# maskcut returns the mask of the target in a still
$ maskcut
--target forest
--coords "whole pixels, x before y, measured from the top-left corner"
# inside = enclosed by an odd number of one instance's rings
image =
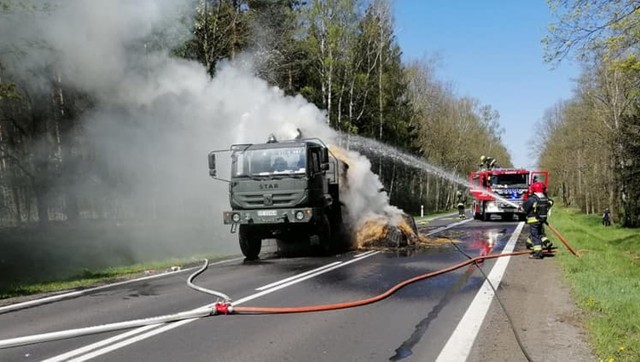
[[[159,2],[161,10],[130,5],[96,7],[117,14],[118,22],[104,24],[103,32],[90,32],[84,38],[60,21],[60,15],[69,16],[76,2],[4,0],[0,2],[0,208],[1,228],[46,228],[53,223],[75,224],[85,221],[124,224],[151,224],[178,217],[193,221],[193,215],[202,222],[211,217],[211,204],[227,202],[204,197],[208,181],[193,181],[183,167],[206,170],[195,152],[185,152],[192,160],[166,155],[167,149],[190,148],[191,138],[214,131],[195,128],[190,118],[214,110],[210,104],[221,93],[188,95],[194,88],[175,75],[167,79],[169,65],[200,71],[211,83],[225,84],[225,64],[251,61],[250,73],[295,102],[301,97],[323,111],[328,125],[343,135],[355,134],[387,144],[464,178],[478,167],[479,155],[491,155],[504,167],[512,166],[497,110],[475,98],[458,96],[450,82],[436,78],[437,61],[429,58],[404,61],[394,31],[394,20],[390,0],[187,0],[180,2]],[[549,64],[576,59],[583,69],[573,97],[550,106],[531,141],[539,166],[551,174],[550,194],[564,204],[594,214],[610,207],[616,222],[629,227],[640,226],[640,127],[638,38],[640,2],[549,0],[549,6],[559,21],[549,25],[548,36],[543,40]],[[426,212],[451,209],[454,195],[461,186],[439,176],[370,154],[372,169],[378,173],[393,204],[415,215],[423,204]],[[77,21],[75,26],[89,26],[91,11]],[[144,92],[134,93],[138,88],[155,92],[150,102]],[[165,157],[171,169],[151,162]],[[216,119],[216,127],[223,127],[233,119]],[[35,31],[39,23],[47,25],[47,31]],[[234,102],[217,99],[223,108]],[[153,15],[160,19],[155,23],[144,17]],[[125,91],[115,80],[129,84]],[[229,93],[239,92],[226,84]],[[180,95],[168,101],[167,94]],[[112,58],[122,60],[113,67]]]
[[[123,30],[118,33],[125,45],[100,59],[93,55],[77,54],[86,47],[70,46],[60,40],[73,39],[77,33],[55,22],[57,14],[67,12],[65,2],[0,1],[2,10],[0,54],[0,223],[4,228],[27,227],[47,228],[52,223],[72,224],[87,221],[103,221],[116,224],[157,223],[176,216],[176,210],[183,210],[182,215],[200,212],[211,218],[206,205],[214,200],[181,194],[180,188],[169,193],[160,180],[190,183],[147,163],[164,153],[161,141],[179,148],[190,139],[164,139],[170,132],[180,135],[190,122],[177,116],[159,123],[149,130],[143,120],[130,116],[134,113],[158,115],[146,107],[119,109],[112,93],[123,93],[95,85],[109,82],[97,72],[81,79],[81,68],[94,61],[96,68],[119,52],[129,52],[126,58],[143,57],[143,65],[127,68],[127,79],[147,79],[163,67],[156,54],[167,54],[173,61],[197,63],[215,83],[222,64],[251,57],[253,74],[290,97],[300,95],[325,112],[327,124],[344,135],[353,134],[374,139],[426,160],[465,179],[477,167],[482,154],[492,155],[504,166],[511,166],[509,155],[501,139],[503,133],[497,111],[473,98],[456,96],[452,84],[435,78],[435,61],[424,59],[403,63],[395,35],[390,0],[194,0],[182,2],[172,13],[181,15],[164,26],[148,29],[144,35],[130,36]],[[371,157],[372,169],[379,174],[393,204],[415,215],[423,204],[426,212],[451,208],[458,184],[382,157]],[[122,125],[96,131],[96,118],[134,118]],[[129,18],[124,5],[121,16],[132,30],[146,27],[144,17]],[[48,23],[48,32],[37,33],[23,24]],[[97,38],[89,47],[115,43],[107,34]],[[138,159],[138,167],[121,167],[121,159]],[[137,146],[116,158],[112,156],[124,144]],[[105,137],[121,139],[121,145],[105,147]],[[113,67],[105,78],[117,78],[121,67]],[[137,141],[156,134],[156,142],[147,145]]]
[[[550,0],[549,4],[559,20],[549,26],[549,35],[544,39],[547,59],[551,64],[572,59],[578,60],[582,68],[572,99],[560,101],[548,109],[538,127],[537,136],[538,148],[542,150],[539,159],[540,166],[548,169],[556,181],[552,185],[552,192],[565,205],[579,208],[586,213],[602,213],[605,208],[610,208],[616,222],[624,226],[640,227],[640,63],[638,43],[640,39],[640,2],[634,0],[613,2],[597,0],[582,1],[562,0]]]

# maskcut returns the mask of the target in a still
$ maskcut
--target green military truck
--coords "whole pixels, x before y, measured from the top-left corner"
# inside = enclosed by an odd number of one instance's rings
[[[238,232],[240,249],[248,260],[257,259],[261,249],[263,239],[277,239],[279,246],[283,248],[293,244],[308,244],[324,252],[337,252],[346,248],[348,244],[343,232],[344,228],[343,210],[339,196],[339,185],[347,169],[347,165],[336,158],[322,141],[316,138],[301,138],[279,142],[272,135],[267,143],[253,144],[233,144],[228,151],[212,151],[209,155],[210,176],[217,180],[216,163],[216,154],[220,152],[230,152],[231,160],[231,176],[229,181],[229,196],[231,211],[223,211],[223,223],[231,225],[231,233]]]

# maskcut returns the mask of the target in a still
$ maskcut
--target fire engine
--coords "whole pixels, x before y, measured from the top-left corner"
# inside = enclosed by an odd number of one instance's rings
[[[527,196],[527,191],[533,181],[541,182],[548,188],[548,171],[531,171],[524,169],[506,169],[498,168],[478,171],[470,173],[470,193],[473,198],[471,209],[475,219],[481,219],[485,221],[491,220],[491,215],[500,215],[503,220],[512,220],[515,214],[519,220],[524,220],[525,216],[524,212],[521,207]]]

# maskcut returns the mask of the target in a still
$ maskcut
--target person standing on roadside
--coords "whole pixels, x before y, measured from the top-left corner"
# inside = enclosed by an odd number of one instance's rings
[[[605,208],[602,218],[602,224],[606,227],[610,226],[611,225],[611,221],[610,210],[607,208]]]
[[[459,189],[456,193],[456,198],[458,213],[458,217],[461,218],[465,218],[464,212],[465,208],[465,204],[467,200],[466,195],[462,193]]]
[[[544,245],[547,248],[551,248],[550,243],[545,235],[543,225],[547,222],[547,218],[549,211],[553,204],[553,200],[547,197],[542,183],[532,183],[530,190],[532,192],[522,206],[527,216],[527,223],[530,228],[529,240],[531,240],[532,246],[532,253],[531,258],[537,259],[541,259],[544,257],[543,250],[543,238],[547,241],[548,245]]]

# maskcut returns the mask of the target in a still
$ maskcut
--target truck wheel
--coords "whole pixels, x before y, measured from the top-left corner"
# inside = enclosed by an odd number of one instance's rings
[[[323,254],[330,254],[336,252],[337,246],[332,237],[331,228],[329,221],[325,214],[320,222],[316,231],[319,238],[320,247]]]
[[[473,214],[473,217],[475,220],[479,220],[481,217],[480,213],[478,211],[479,208],[477,204],[474,202],[472,205],[471,210]]]
[[[255,232],[252,232],[249,226],[245,225],[239,225],[239,243],[241,250],[243,254],[247,260],[253,260],[257,259],[261,249],[262,239],[255,234]]]

